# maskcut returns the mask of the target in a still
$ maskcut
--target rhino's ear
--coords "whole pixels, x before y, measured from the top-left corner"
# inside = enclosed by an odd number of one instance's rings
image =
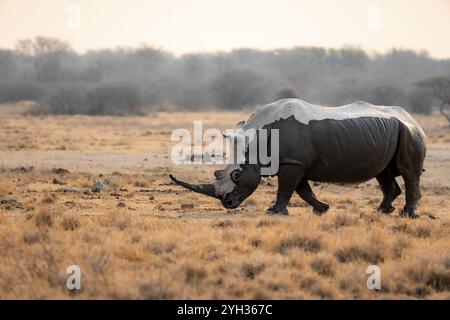
[[[215,171],[214,172],[214,176],[217,178],[215,179],[220,179],[224,177],[225,175],[225,171],[223,170],[217,170]]]
[[[230,175],[233,182],[237,183],[240,179],[241,171],[239,170],[235,170],[233,171],[232,171],[231,175]]]
[[[245,125],[245,121],[241,121],[239,122],[235,125],[235,129],[240,129]]]
[[[230,141],[236,141],[238,137],[239,136],[233,133],[229,134],[224,133],[222,134],[224,138]]]
[[[245,137],[240,133],[233,132],[231,133],[224,133],[222,134],[224,138],[228,139],[230,141],[235,141],[245,139]]]

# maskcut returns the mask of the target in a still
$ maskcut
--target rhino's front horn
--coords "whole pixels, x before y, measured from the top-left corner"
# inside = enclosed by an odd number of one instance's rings
[[[198,193],[217,198],[219,198],[219,197],[216,193],[215,186],[212,184],[204,184],[194,185],[177,179],[171,174],[170,173],[170,178],[177,184],[183,187]]]

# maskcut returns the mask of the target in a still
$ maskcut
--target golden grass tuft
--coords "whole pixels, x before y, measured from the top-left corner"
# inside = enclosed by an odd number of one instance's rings
[[[38,227],[47,227],[49,228],[53,226],[55,218],[55,213],[48,208],[41,206],[37,208],[36,208],[33,216],[34,216],[35,225]]]
[[[282,254],[286,253],[292,249],[300,249],[306,252],[314,253],[321,251],[324,245],[321,238],[315,236],[313,237],[304,236],[296,235],[292,235],[282,238],[278,247],[278,251]]]
[[[312,270],[313,270],[319,274],[319,275],[327,277],[332,277],[335,275],[337,267],[336,264],[336,260],[331,256],[325,255],[321,255],[313,258],[310,265]]]
[[[339,249],[335,253],[336,258],[342,263],[346,263],[359,260],[367,262],[373,264],[377,264],[384,261],[384,257],[385,253],[382,247],[376,244],[352,244]]]
[[[79,218],[78,216],[74,214],[69,214],[71,215],[66,215],[62,217],[61,225],[64,230],[67,231],[74,231],[80,228],[81,227],[81,223]]]

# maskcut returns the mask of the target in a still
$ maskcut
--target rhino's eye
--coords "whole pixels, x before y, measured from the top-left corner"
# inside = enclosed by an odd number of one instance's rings
[[[232,170],[231,177],[232,181],[234,182],[238,182],[240,177],[241,172],[239,171],[241,170],[234,170],[233,172]]]

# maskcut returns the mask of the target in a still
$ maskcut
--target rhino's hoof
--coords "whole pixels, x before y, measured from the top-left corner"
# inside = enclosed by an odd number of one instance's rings
[[[378,208],[378,212],[380,212],[384,214],[388,214],[392,213],[395,209],[395,207],[391,205],[387,206],[380,205]]]
[[[415,210],[411,209],[402,209],[399,215],[402,217],[408,217],[412,219],[416,219],[420,217],[420,216]]]
[[[313,213],[317,215],[323,215],[324,213],[328,211],[330,206],[327,204],[322,204],[322,205],[314,207],[313,209]]]
[[[273,215],[288,215],[288,209],[286,208],[282,209],[278,209],[273,207],[266,210],[266,214]]]

